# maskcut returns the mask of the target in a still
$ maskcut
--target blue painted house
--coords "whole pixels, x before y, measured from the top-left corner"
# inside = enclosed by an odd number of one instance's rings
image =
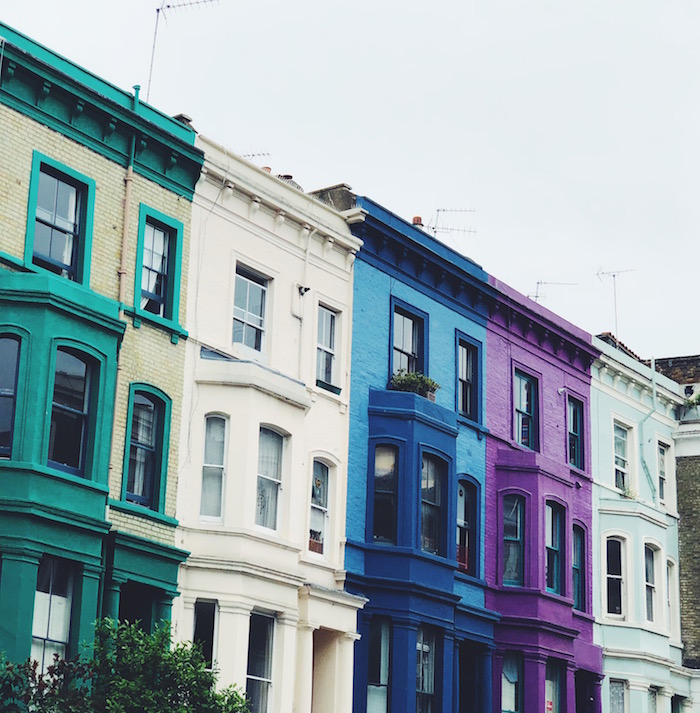
[[[355,262],[346,561],[346,589],[369,599],[358,621],[361,637],[355,648],[354,705],[355,713],[491,711],[492,635],[496,616],[486,608],[483,551],[485,447],[484,412],[486,305],[492,299],[485,272],[477,265],[367,198],[354,196],[343,186],[325,191],[324,198],[343,210],[355,209],[349,220],[353,232],[365,242]],[[424,374],[441,385],[433,396],[431,385],[415,374]]]

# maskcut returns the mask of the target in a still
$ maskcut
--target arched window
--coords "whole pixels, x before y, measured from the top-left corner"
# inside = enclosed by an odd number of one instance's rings
[[[375,447],[374,474],[373,523],[373,541],[396,544],[397,505],[397,488],[398,448],[392,445],[380,444]]]
[[[625,617],[625,599],[626,595],[624,578],[625,568],[625,553],[624,540],[618,537],[609,537],[606,541],[606,611],[608,615],[619,617]]]
[[[126,438],[128,459],[125,465],[126,474],[123,497],[127,502],[160,512],[164,509],[168,449],[170,410],[170,401],[167,396],[154,387],[144,384],[131,384]]]
[[[546,531],[545,535],[546,551],[546,590],[562,595],[563,591],[562,563],[564,550],[564,528],[565,512],[563,507],[554,502],[546,502]]]
[[[525,500],[523,496],[512,494],[503,497],[503,584],[509,586],[522,586],[524,582],[524,532]]]
[[[458,482],[457,493],[457,526],[456,530],[457,542],[457,558],[459,569],[464,572],[473,576],[477,576],[477,538],[476,534],[477,506],[477,488],[475,484],[467,480],[463,479]]]
[[[20,343],[17,337],[1,333],[0,338],[0,383],[0,458],[11,457],[15,416],[19,362]]]
[[[92,382],[96,368],[92,360],[84,354],[74,349],[66,347],[59,347],[56,354],[48,458],[50,465],[78,474],[84,474],[85,470],[86,454],[92,402],[91,393]]]
[[[444,549],[442,533],[443,523],[443,484],[447,467],[444,461],[430,454],[424,454],[422,462],[421,483],[421,550],[436,554],[442,554]]]
[[[258,493],[256,515],[256,524],[273,530],[277,529],[279,493],[282,481],[282,462],[284,438],[278,433],[268,428],[261,427],[259,435],[258,474]]]
[[[200,517],[220,519],[222,515],[223,489],[224,484],[226,443],[226,418],[216,415],[208,415],[205,420],[205,435],[200,508]]]
[[[328,494],[330,469],[326,464],[318,460],[314,460],[313,467],[313,478],[311,490],[309,546],[310,551],[323,555],[328,528]]]

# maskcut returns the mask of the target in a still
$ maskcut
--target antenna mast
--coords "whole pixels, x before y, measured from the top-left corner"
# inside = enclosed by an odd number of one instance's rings
[[[211,4],[217,0],[184,0],[168,3],[164,0],[162,0],[161,5],[156,10],[156,19],[153,38],[152,49],[149,71],[146,99],[147,103],[149,101],[152,75],[153,70],[158,30],[161,11],[165,18],[165,10],[182,8],[200,5]]]
[[[579,283],[561,282],[557,282],[541,281],[541,280],[536,282],[536,290],[534,294],[526,295],[535,301],[535,302],[539,302],[539,299],[545,297],[545,295],[540,293],[540,287],[543,285],[556,285],[575,286]]]
[[[601,266],[596,274],[602,283],[602,280],[601,276],[611,276],[613,283],[614,309],[615,338],[619,338],[618,327],[617,297],[616,296],[616,279],[617,275],[624,273],[635,271],[635,269],[616,270],[612,271],[604,272]]]

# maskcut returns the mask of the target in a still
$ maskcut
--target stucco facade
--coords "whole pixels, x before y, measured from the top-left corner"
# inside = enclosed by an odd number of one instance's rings
[[[190,129],[80,68],[1,24],[5,44],[0,75],[0,149],[3,193],[0,208],[0,344],[2,367],[0,446],[0,556],[2,560],[0,646],[12,660],[33,656],[44,666],[52,662],[52,653],[71,654],[92,637],[92,623],[102,614],[142,620],[146,627],[169,615],[171,600],[177,593],[177,565],[187,554],[175,546],[175,499],[178,465],[177,450],[167,447],[170,427],[179,428],[184,356],[183,331],[186,285],[178,276],[188,248],[191,199],[202,161]],[[146,233],[158,228],[170,253],[161,267],[164,288],[159,294],[161,317],[146,308],[142,283]],[[135,410],[154,427],[148,436],[137,430]]]
[[[181,437],[181,472],[178,499],[179,545],[192,553],[180,572],[181,597],[175,606],[175,637],[200,641],[219,669],[221,685],[235,683],[247,690],[255,713],[347,711],[351,710],[352,654],[357,628],[357,612],[365,600],[344,592],[344,564],[353,263],[361,242],[351,235],[344,216],[285,181],[265,172],[202,136],[198,141],[205,154],[204,172],[195,196],[190,264],[185,400]]]
[[[486,469],[486,578],[489,585],[485,604],[501,616],[494,633],[495,655],[493,674],[494,710],[577,712],[600,712],[601,650],[593,644],[592,553],[596,546],[592,520],[592,489],[590,431],[590,367],[595,355],[589,335],[491,277],[498,294],[487,324]]]
[[[596,616],[595,640],[604,650],[603,710],[633,710],[645,712],[679,711],[690,702],[690,674],[683,670],[679,602],[679,567],[675,437],[678,424],[676,419],[682,400],[678,384],[597,337],[593,344],[601,353],[594,365],[591,397],[593,420],[594,529],[599,543],[594,549],[593,603]]]

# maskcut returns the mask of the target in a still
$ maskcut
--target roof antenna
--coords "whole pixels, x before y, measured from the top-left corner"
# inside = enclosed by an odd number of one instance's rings
[[[160,15],[162,13],[165,18],[165,10],[177,9],[200,5],[211,4],[217,0],[182,0],[168,3],[166,0],[162,0],[160,7],[156,9],[156,19],[153,38],[152,49],[147,88],[146,101],[149,102],[152,74],[153,70],[156,46]]]
[[[539,302],[539,299],[547,297],[545,295],[540,293],[540,287],[543,285],[558,285],[575,286],[579,283],[561,282],[537,281],[536,284],[536,290],[534,294],[526,295],[532,299],[536,302]]]
[[[634,269],[630,269],[609,271],[605,272],[601,265],[596,274],[602,283],[602,276],[611,276],[613,281],[614,311],[615,339],[619,339],[618,328],[618,315],[617,308],[616,285],[616,279],[617,275],[628,272],[637,271]]]
[[[476,209],[436,209],[435,218],[426,225],[426,229],[432,233],[435,238],[439,234],[455,234],[476,235],[476,228],[442,225],[440,224],[441,218],[445,213],[456,213],[461,214],[472,213],[476,213]]]

